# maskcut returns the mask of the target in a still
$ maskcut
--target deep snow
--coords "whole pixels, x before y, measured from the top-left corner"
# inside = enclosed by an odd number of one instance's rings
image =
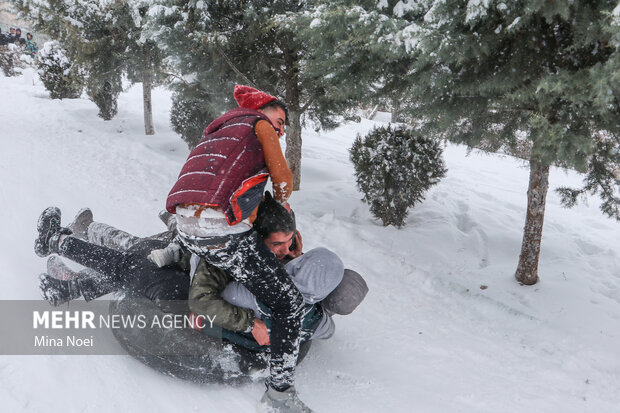
[[[464,147],[449,145],[444,152],[449,173],[408,216],[406,229],[385,228],[372,218],[356,189],[347,151],[356,135],[382,122],[365,120],[325,133],[304,130],[302,189],[291,197],[306,249],[324,245],[339,254],[347,266],[363,273],[371,290],[365,302],[350,316],[336,318],[336,337],[316,344],[298,370],[297,383],[302,399],[318,412],[620,412],[620,224],[601,215],[596,199],[570,210],[563,209],[553,191],[549,191],[540,265],[540,283],[531,287],[519,286],[514,279],[525,213],[528,172],[521,161],[509,157],[467,152]],[[37,216],[50,204],[62,208],[65,223],[83,206],[91,206],[97,219],[142,236],[164,230],[157,215],[189,149],[169,128],[170,92],[158,88],[154,92],[155,137],[143,134],[140,84],[120,96],[118,116],[108,123],[98,118],[96,106],[86,99],[52,101],[31,68],[18,78],[0,76],[0,200],[2,208],[0,299],[39,299],[37,275],[45,269],[45,261],[32,252]],[[261,383],[235,388],[218,385],[200,386],[164,376],[126,356],[0,356],[0,410],[5,412],[158,411],[252,412],[264,389]],[[551,188],[581,182],[577,174],[553,168],[550,179]]]

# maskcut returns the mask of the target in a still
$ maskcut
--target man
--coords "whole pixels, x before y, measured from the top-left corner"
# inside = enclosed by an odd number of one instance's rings
[[[9,31],[8,40],[7,38],[8,43],[14,43],[15,41],[15,29],[16,28],[10,27]]]
[[[21,46],[25,46],[26,44],[26,40],[21,37],[22,33],[20,28],[16,28],[18,29],[15,29],[14,44]]]
[[[300,291],[307,307],[320,302],[325,312],[313,333],[313,339],[332,337],[334,330],[334,324],[329,314],[349,314],[362,301],[368,290],[363,278],[353,271],[345,269],[341,261],[336,254],[324,248],[316,248],[302,255],[301,250],[301,239],[296,231],[295,218],[284,207],[276,202],[268,192],[259,207],[254,229],[262,236],[266,245],[278,259],[286,263],[285,269]],[[261,345],[269,344],[269,336],[261,319],[265,315],[260,301],[240,283],[235,281],[226,273],[214,267],[205,266],[202,261],[190,287],[190,309],[197,315],[210,315],[218,326],[236,332],[251,332],[255,340]],[[293,250],[295,258],[289,255]]]
[[[241,283],[272,311],[270,374],[261,404],[277,411],[304,412],[311,411],[298,397],[293,385],[300,342],[301,321],[303,314],[303,298],[276,258],[264,244],[259,234],[252,230],[250,218],[260,202],[268,177],[272,180],[275,199],[289,208],[287,201],[292,191],[292,176],[280,148],[278,137],[283,135],[286,121],[286,107],[273,96],[249,87],[237,85],[233,95],[240,107],[228,112],[211,123],[205,130],[204,137],[192,151],[181,171],[178,180],[169,193],[166,205],[168,212],[175,213],[180,244],[209,263],[229,273],[232,278]]]

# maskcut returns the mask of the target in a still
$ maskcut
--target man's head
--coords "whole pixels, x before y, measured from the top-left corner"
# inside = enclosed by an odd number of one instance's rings
[[[21,29],[19,28],[18,27],[15,31],[16,36],[21,36]]]
[[[15,28],[11,27],[10,30],[10,34],[15,34]]]
[[[279,137],[283,136],[285,132],[285,125],[287,124],[288,116],[288,112],[287,108],[285,104],[279,100],[273,100],[259,108],[258,110],[267,116],[275,128],[277,133]]]
[[[253,225],[255,230],[262,236],[267,247],[275,254],[278,259],[282,259],[288,254],[294,238],[295,232],[295,220],[293,215],[286,210],[286,208],[275,200],[269,192],[265,192],[265,198],[259,206],[256,218]]]
[[[28,40],[32,40],[33,37],[31,33],[27,33],[26,36]]]
[[[279,136],[284,135],[284,127],[286,124],[288,116],[286,105],[275,97],[252,87],[241,85],[236,85],[233,94],[236,101],[239,107],[258,110],[267,116],[275,128]]]

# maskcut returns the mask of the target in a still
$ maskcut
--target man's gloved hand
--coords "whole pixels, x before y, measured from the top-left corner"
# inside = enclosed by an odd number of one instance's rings
[[[147,257],[148,259],[160,268],[181,261],[181,247],[175,243],[170,243],[166,248],[153,250]]]

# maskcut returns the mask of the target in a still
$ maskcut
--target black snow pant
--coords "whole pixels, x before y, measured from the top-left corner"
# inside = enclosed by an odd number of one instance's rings
[[[169,244],[164,241],[149,239],[144,239],[137,242],[126,252],[119,251],[103,246],[90,243],[68,235],[62,242],[58,249],[60,255],[100,273],[100,277],[93,277],[89,280],[81,280],[80,285],[83,295],[89,294],[89,287],[98,292],[99,296],[113,291],[124,290],[140,294],[156,302],[172,300],[187,300],[189,289],[189,277],[187,273],[176,267],[167,267],[159,268],[145,257],[154,249],[164,248]]]
[[[193,253],[203,258],[211,264],[229,273],[234,279],[242,284],[272,311],[272,324],[270,334],[270,377],[266,383],[277,390],[283,390],[294,384],[295,368],[299,350],[301,324],[303,316],[303,298],[283,267],[274,254],[266,247],[262,238],[255,230],[250,231],[237,235],[231,235],[223,244],[213,245],[213,241],[208,238],[198,239],[189,239],[179,236],[180,243]]]

